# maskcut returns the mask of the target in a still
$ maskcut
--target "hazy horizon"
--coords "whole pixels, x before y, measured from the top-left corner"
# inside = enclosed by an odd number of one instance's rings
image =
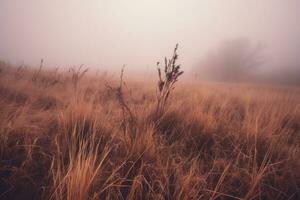
[[[92,1],[68,0],[63,1],[55,0],[50,1],[32,0],[23,1],[11,0],[1,0],[0,5],[0,59],[18,64],[22,62],[32,65],[38,65],[42,57],[48,66],[60,66],[86,64],[91,67],[98,67],[102,69],[118,69],[125,63],[129,69],[142,70],[154,67],[156,62],[170,55],[176,43],[180,43],[179,54],[183,69],[188,70],[195,66],[208,51],[216,46],[222,41],[229,38],[247,38],[255,43],[260,43],[264,46],[263,53],[265,60],[265,66],[270,69],[281,67],[294,66],[299,67],[300,60],[299,56],[300,48],[300,27],[298,23],[300,16],[300,0],[264,0],[246,1],[230,0],[226,1],[209,0],[165,1],[153,0],[149,1],[143,0],[108,0]]]

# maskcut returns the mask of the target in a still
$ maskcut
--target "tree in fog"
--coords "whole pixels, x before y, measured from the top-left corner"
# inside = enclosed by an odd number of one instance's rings
[[[232,81],[243,80],[249,78],[255,68],[256,69],[261,65],[263,60],[261,54],[262,46],[259,44],[253,44],[250,40],[242,38],[232,39],[223,41],[213,50],[208,52],[206,56],[202,60],[195,70],[196,70],[198,77],[210,79],[228,81]]]

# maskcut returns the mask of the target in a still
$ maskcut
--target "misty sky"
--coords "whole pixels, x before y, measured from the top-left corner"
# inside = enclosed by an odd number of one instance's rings
[[[269,66],[300,63],[300,0],[0,0],[0,59],[16,63],[24,62],[28,64],[38,65],[41,58],[44,58],[46,65],[59,66],[74,64],[78,65],[83,63],[90,66],[96,66],[104,68],[119,68],[124,64],[133,69],[143,69],[155,67],[156,61],[160,60],[166,55],[170,55],[177,41],[180,45],[179,53],[185,69],[195,65],[206,52],[220,41],[229,38],[245,37],[255,42],[260,42],[264,44],[264,55]]]

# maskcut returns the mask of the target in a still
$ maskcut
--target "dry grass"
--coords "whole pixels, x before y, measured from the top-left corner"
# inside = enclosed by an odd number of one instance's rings
[[[118,81],[104,76],[84,75],[74,81],[74,73],[52,71],[48,69],[39,70],[38,74],[29,68],[17,69],[1,64],[0,78],[0,199],[178,199],[300,199],[300,92],[298,88],[289,88],[253,85],[193,83],[180,83],[170,96],[162,114],[158,119],[152,114],[156,111],[157,102],[154,84],[142,83],[131,80],[123,88],[122,97],[134,117],[130,128],[114,91],[106,87],[107,83],[113,87]],[[51,80],[56,80],[54,84],[42,84]]]

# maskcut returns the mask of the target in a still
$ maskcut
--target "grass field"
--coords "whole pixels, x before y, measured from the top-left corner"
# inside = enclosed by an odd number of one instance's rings
[[[103,73],[68,71],[48,69],[35,70],[23,67],[15,68],[2,63],[0,75],[0,199],[66,199],[70,200],[99,199],[249,199],[300,199],[300,89],[296,87],[226,83],[211,83],[179,81],[170,94],[162,111],[157,115],[157,79],[139,80],[125,73],[121,91],[119,87],[119,77]]]

